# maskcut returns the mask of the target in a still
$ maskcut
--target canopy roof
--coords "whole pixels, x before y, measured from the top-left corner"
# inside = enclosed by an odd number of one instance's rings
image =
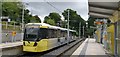
[[[112,14],[116,11],[118,11],[119,6],[118,8],[119,0],[88,0],[89,8],[89,14],[91,17],[98,18],[109,18],[109,17],[114,15]]]

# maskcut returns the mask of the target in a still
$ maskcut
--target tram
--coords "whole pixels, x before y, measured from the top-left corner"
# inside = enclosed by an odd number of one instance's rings
[[[41,52],[49,50],[54,48],[65,44],[69,42],[74,41],[76,40],[75,35],[76,31],[74,30],[69,30],[70,34],[69,32],[69,38],[67,38],[67,29],[55,26],[50,25],[45,23],[29,23],[27,24],[26,24],[24,32],[23,47],[23,51],[30,52]]]

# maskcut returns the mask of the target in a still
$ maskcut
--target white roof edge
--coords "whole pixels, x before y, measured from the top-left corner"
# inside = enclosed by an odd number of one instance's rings
[[[59,27],[57,26],[50,25],[45,23],[27,23],[29,24],[25,24],[28,25],[32,24],[41,25],[48,26],[50,28],[59,29],[63,30],[67,30],[69,29]],[[70,28],[70,31],[77,32],[75,30],[71,30]]]

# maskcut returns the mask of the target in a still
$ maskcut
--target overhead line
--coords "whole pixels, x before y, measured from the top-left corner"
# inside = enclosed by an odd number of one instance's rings
[[[57,10],[62,13],[62,11],[61,11],[50,3],[44,0],[45,2]]]

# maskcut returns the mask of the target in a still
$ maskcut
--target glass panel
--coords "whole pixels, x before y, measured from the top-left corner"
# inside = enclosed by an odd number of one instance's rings
[[[119,57],[120,55],[120,20],[118,23],[118,37],[117,42],[118,52]]]
[[[49,38],[47,37],[48,35],[48,29],[42,28],[26,28],[25,31],[24,36],[24,40],[29,41],[38,41],[44,38]]]
[[[38,34],[39,28],[27,28],[25,29],[24,40],[34,41],[37,40],[38,36]]]
[[[40,28],[39,33],[39,38],[48,38],[48,29],[44,28]]]

